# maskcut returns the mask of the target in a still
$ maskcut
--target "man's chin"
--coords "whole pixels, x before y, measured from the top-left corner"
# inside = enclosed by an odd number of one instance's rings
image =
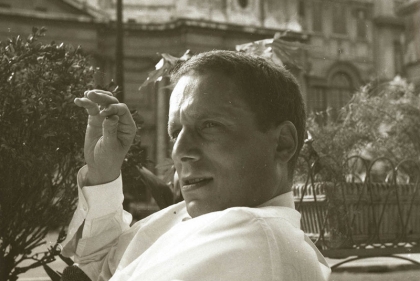
[[[193,218],[210,213],[218,210],[216,210],[212,208],[207,204],[204,203],[199,200],[191,200],[185,199],[187,211],[189,215]]]

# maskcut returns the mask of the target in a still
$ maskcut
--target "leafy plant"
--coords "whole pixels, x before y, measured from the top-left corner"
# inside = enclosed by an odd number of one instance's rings
[[[43,266],[51,278],[57,278],[61,276],[47,266],[60,253],[59,244],[65,239],[67,226],[76,206],[77,196],[76,177],[78,169],[84,164],[83,155],[83,148],[87,117],[86,112],[73,104],[74,98],[83,96],[85,90],[95,88],[117,91],[112,82],[104,87],[95,85],[93,79],[94,69],[90,64],[89,57],[82,52],[81,48],[53,42],[46,44],[40,43],[40,38],[44,36],[46,29],[33,28],[31,35],[24,39],[19,36],[0,43],[0,280],[17,280],[18,275],[36,267]],[[161,182],[152,174],[144,171],[141,143],[138,133],[124,161],[122,171],[125,193],[148,188],[152,189],[152,195],[163,197],[156,200],[166,205],[171,199],[169,187]],[[45,246],[46,251],[34,253],[34,249],[46,243],[45,238],[48,232],[59,229],[58,241]],[[141,118],[133,112],[137,126],[141,127]],[[133,194],[135,200],[142,194]],[[68,258],[65,263],[73,264]]]
[[[396,77],[393,81],[378,85],[368,84],[353,95],[352,99],[340,111],[338,118],[334,120],[329,114],[329,110],[310,114],[307,121],[308,138],[301,152],[301,158],[295,173],[295,182],[306,182],[309,170],[308,163],[313,165],[311,173],[318,181],[355,181],[362,182],[366,180],[368,175],[370,181],[379,182],[389,181],[394,179],[400,183],[412,181],[415,177],[413,166],[408,164],[401,164],[397,173],[394,166],[406,159],[420,161],[420,129],[418,125],[420,121],[420,98],[412,86],[400,77]]]
[[[287,31],[282,33],[276,33],[274,38],[266,39],[243,44],[236,46],[236,51],[243,52],[263,57],[274,62],[279,65],[286,65],[289,67],[294,67],[304,71],[302,63],[300,60],[301,53],[309,47],[302,43],[295,41],[291,41],[287,40],[288,34]]]
[[[32,253],[35,248],[46,243],[43,239],[50,230],[61,227],[58,243],[64,240],[65,234],[63,226],[67,224],[75,207],[77,187],[75,188],[77,171],[83,163],[83,142],[86,125],[86,115],[72,103],[76,96],[81,96],[93,79],[93,69],[89,64],[88,58],[82,53],[81,49],[56,43],[42,44],[39,40],[45,33],[45,28],[33,28],[32,33],[26,40],[18,36],[1,43],[0,48],[0,226],[0,279],[16,280],[18,275],[30,269],[51,262],[58,253],[56,246],[50,247],[45,253]],[[24,260],[33,262],[21,267]]]
[[[155,67],[155,70],[151,71],[146,79],[139,88],[140,94],[146,94],[147,90],[146,91],[148,85],[153,84],[157,82],[162,80],[163,77],[169,77],[170,73],[183,62],[189,59],[193,55],[191,51],[187,50],[181,57],[175,57],[169,54],[165,53],[160,54],[162,58],[158,62]]]
[[[418,125],[420,121],[420,96],[413,92],[413,86],[398,77],[393,81],[374,87],[370,84],[364,87],[354,94],[349,103],[341,109],[338,120],[324,119],[325,114],[314,113],[307,119],[308,130],[312,136],[314,149],[321,155],[331,155],[342,163],[348,156],[359,155],[371,160],[377,157],[386,157],[395,162],[408,158],[420,158],[420,129]]]

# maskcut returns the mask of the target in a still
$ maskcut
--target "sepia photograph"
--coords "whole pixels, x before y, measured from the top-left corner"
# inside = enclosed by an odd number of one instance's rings
[[[0,281],[350,281],[420,281],[420,0],[0,0]]]

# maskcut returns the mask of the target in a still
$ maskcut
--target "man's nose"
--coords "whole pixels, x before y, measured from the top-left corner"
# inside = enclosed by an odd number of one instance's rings
[[[195,161],[199,160],[200,156],[200,152],[199,143],[196,135],[192,130],[186,129],[182,129],[178,135],[173,147],[172,154],[172,159],[176,162],[182,162]]]

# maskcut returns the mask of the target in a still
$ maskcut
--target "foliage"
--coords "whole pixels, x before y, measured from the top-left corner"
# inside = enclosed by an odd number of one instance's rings
[[[331,248],[352,246],[353,225],[355,217],[351,212],[352,207],[348,207],[351,200],[357,200],[357,206],[365,204],[368,197],[376,203],[370,202],[369,208],[383,204],[392,203],[380,201],[378,195],[372,195],[376,189],[372,188],[368,196],[362,197],[364,188],[373,187],[370,183],[390,183],[395,192],[401,189],[404,184],[395,189],[394,184],[418,183],[419,176],[417,163],[420,159],[420,97],[414,91],[412,86],[397,76],[393,81],[374,86],[370,84],[362,88],[354,94],[348,104],[341,109],[337,119],[333,119],[330,110],[314,113],[308,116],[307,125],[308,135],[296,168],[294,182],[295,186],[303,186],[310,192],[314,186],[324,190],[327,200],[323,203],[327,210],[322,220],[328,233],[324,233],[328,239],[327,246]],[[368,215],[362,219],[368,221],[374,227],[376,222]],[[346,182],[359,182],[363,184],[354,189],[354,184],[346,185]],[[376,185],[381,187],[382,193],[386,191],[381,185]],[[384,221],[392,220],[384,216]],[[404,203],[403,207],[412,208]],[[345,198],[344,194],[352,194]],[[360,211],[358,207],[353,210]]]
[[[148,85],[162,80],[163,77],[168,77],[171,71],[180,65],[180,63],[184,62],[190,58],[191,58],[192,54],[190,50],[187,50],[182,56],[178,58],[166,53],[162,53],[161,56],[162,57],[155,67],[155,70],[151,71],[146,79],[139,88],[140,94],[145,94],[146,88]]]
[[[287,31],[282,33],[276,33],[274,38],[267,39],[261,40],[239,45],[236,46],[236,51],[243,52],[263,57],[274,62],[279,65],[283,65],[292,66],[303,70],[300,57],[303,50],[307,49],[307,46],[299,42],[295,41],[288,41],[287,38],[288,36]]]
[[[74,209],[77,189],[75,187],[77,170],[83,163],[83,144],[86,116],[73,103],[74,97],[82,95],[93,78],[93,69],[79,48],[53,43],[43,44],[38,40],[45,34],[45,28],[40,29],[34,28],[32,34],[25,40],[18,36],[0,44],[0,176],[1,180],[0,193],[0,249],[1,279],[16,280],[18,275],[30,269],[52,261],[57,249],[53,247],[41,254],[31,252],[37,247],[45,243],[43,239],[49,230],[67,224]],[[25,260],[33,260],[29,265],[18,267]],[[58,243],[64,239],[65,233],[61,230]]]
[[[354,94],[349,103],[342,108],[337,120],[333,120],[328,116],[328,112],[319,112],[308,116],[307,129],[312,139],[302,153],[303,157],[315,159],[328,155],[335,161],[330,161],[330,169],[335,164],[337,168],[344,164],[349,157],[357,155],[371,162],[379,157],[385,157],[395,164],[405,159],[419,160],[420,156],[420,110],[420,96],[414,92],[412,86],[397,76],[393,81],[376,86],[367,85]]]
[[[83,155],[83,147],[87,116],[85,112],[73,104],[74,98],[83,96],[85,90],[95,88],[110,90],[114,86],[112,82],[104,87],[95,85],[93,80],[94,68],[90,66],[89,59],[79,47],[75,49],[71,46],[52,42],[48,44],[41,43],[40,39],[45,33],[45,28],[34,28],[31,35],[25,40],[19,36],[0,44],[0,230],[0,280],[16,280],[18,275],[32,268],[42,266],[48,269],[47,263],[54,261],[59,252],[58,244],[64,240],[66,233],[63,226],[67,225],[76,206],[77,195],[76,180],[77,171],[84,164]],[[138,134],[123,164],[122,171],[125,187],[129,190],[135,190],[138,184],[144,182],[137,170],[142,167],[142,151]],[[34,249],[46,243],[44,239],[49,231],[60,228],[57,243],[45,246],[46,252],[34,253]],[[133,114],[137,126],[141,125],[140,116]],[[26,260],[25,267],[21,264]]]

